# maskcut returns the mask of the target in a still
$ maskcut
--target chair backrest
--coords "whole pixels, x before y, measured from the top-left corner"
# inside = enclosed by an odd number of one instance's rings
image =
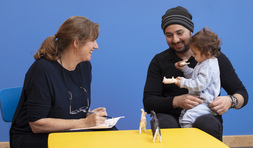
[[[22,87],[15,87],[11,88],[7,88],[0,90],[0,110],[1,108],[2,117],[5,122],[12,122],[13,117],[19,101],[20,99],[21,94],[22,90]]]

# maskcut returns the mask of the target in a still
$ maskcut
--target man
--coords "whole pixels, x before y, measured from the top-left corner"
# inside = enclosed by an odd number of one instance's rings
[[[170,48],[156,55],[152,60],[149,66],[144,92],[143,104],[146,112],[150,113],[151,109],[155,111],[160,124],[160,128],[178,128],[180,127],[178,119],[182,109],[190,109],[204,102],[197,96],[188,94],[187,89],[181,89],[174,84],[168,84],[164,85],[162,82],[164,76],[168,78],[182,76],[184,74],[179,70],[175,68],[175,63],[179,61],[186,60],[191,63],[188,66],[193,68],[197,63],[192,56],[192,52],[189,48],[189,41],[194,29],[194,25],[192,21],[192,15],[185,8],[178,6],[179,7],[172,8],[166,11],[162,18],[162,22],[161,26],[166,38],[169,47]],[[232,65],[227,57],[222,52],[218,57],[220,72],[221,85],[230,96],[222,96],[218,97],[209,105],[212,110],[217,113],[217,116],[209,115],[204,115],[197,118],[193,125],[193,126],[202,130],[222,141],[223,128],[221,115],[228,111],[231,108],[239,109],[247,104],[248,100],[248,95],[247,91],[235,72]]]

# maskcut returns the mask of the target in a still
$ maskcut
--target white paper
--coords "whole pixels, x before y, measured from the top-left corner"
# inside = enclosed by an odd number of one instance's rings
[[[84,128],[72,129],[69,131],[77,130],[92,129],[104,129],[111,128],[116,125],[116,124],[120,118],[126,118],[123,116],[119,116],[121,117],[110,118],[112,119],[106,119],[104,124],[92,127]]]

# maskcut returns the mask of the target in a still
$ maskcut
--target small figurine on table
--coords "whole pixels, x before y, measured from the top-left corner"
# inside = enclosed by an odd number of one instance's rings
[[[151,127],[153,138],[153,142],[155,142],[155,138],[158,139],[159,137],[161,143],[162,141],[161,133],[159,125],[159,120],[158,120],[155,112],[153,111],[151,111],[151,117],[153,117],[150,122],[151,123]]]
[[[146,128],[147,124],[146,117],[147,112],[144,112],[143,108],[142,110],[141,108],[142,114],[141,112],[141,117],[139,127],[139,133],[141,133],[142,129],[145,133],[146,132]]]

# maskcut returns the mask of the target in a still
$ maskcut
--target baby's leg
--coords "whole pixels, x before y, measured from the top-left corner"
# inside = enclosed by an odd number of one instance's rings
[[[203,103],[191,109],[186,110],[186,111],[182,117],[182,118],[179,119],[179,122],[182,128],[185,128],[192,127],[192,125],[195,121],[197,117],[202,116],[200,115],[210,114],[211,110],[210,109],[206,103]]]

